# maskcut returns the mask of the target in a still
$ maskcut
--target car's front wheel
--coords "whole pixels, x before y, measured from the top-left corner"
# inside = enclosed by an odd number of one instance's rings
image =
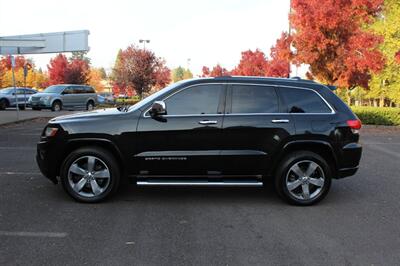
[[[53,102],[51,109],[54,113],[54,111],[56,112],[61,111],[62,107],[62,103],[59,101],[57,100]]]
[[[8,103],[6,99],[1,99],[0,102],[0,110],[3,110],[7,108],[8,107]]]
[[[103,200],[114,193],[118,188],[120,177],[120,173],[118,165],[113,155],[101,148],[95,147],[87,147],[78,149],[69,154],[63,163],[60,175],[63,187],[68,194],[75,199],[82,202],[99,202]]]
[[[277,170],[275,178],[275,186],[279,196],[292,204],[299,205],[311,205],[316,203],[323,199],[328,193],[331,183],[331,170],[326,160],[319,155],[315,153],[307,151],[298,151],[290,154],[283,159]]]

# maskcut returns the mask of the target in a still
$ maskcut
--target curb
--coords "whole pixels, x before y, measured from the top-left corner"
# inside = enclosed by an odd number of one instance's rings
[[[372,125],[366,124],[368,125],[362,125],[362,128],[371,129],[399,129],[400,131],[400,126],[396,126],[380,125]]]
[[[32,117],[34,118],[19,119],[21,120],[14,121],[3,123],[0,124],[0,127],[7,126],[11,125],[18,124],[31,121],[41,119],[52,119],[52,117]]]

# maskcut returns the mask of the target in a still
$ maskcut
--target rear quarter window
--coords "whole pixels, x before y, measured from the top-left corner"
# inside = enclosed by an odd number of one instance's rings
[[[287,107],[287,112],[292,113],[331,113],[332,111],[326,103],[315,91],[307,89],[291,88],[282,88],[282,86],[279,90],[281,96],[284,102]]]

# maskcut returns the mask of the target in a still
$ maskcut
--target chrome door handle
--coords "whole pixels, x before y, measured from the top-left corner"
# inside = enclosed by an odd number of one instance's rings
[[[210,125],[217,124],[217,121],[209,120],[203,120],[198,122],[200,123],[198,124],[206,125]]]
[[[270,121],[273,123],[289,123],[289,120],[287,119],[274,119]]]

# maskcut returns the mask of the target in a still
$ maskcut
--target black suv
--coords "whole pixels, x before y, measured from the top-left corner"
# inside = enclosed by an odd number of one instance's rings
[[[109,109],[58,117],[49,121],[43,132],[37,147],[37,161],[42,173],[56,184],[58,175],[66,192],[75,199],[84,202],[97,202],[114,193],[122,180],[133,180],[137,185],[186,186],[262,186],[269,178],[273,179],[278,194],[292,204],[309,205],[317,202],[326,196],[333,178],[341,178],[355,174],[358,168],[362,149],[358,142],[361,123],[348,107],[332,92],[330,87],[298,78],[286,79],[246,77],[221,77],[189,80],[173,84],[130,107]]]

